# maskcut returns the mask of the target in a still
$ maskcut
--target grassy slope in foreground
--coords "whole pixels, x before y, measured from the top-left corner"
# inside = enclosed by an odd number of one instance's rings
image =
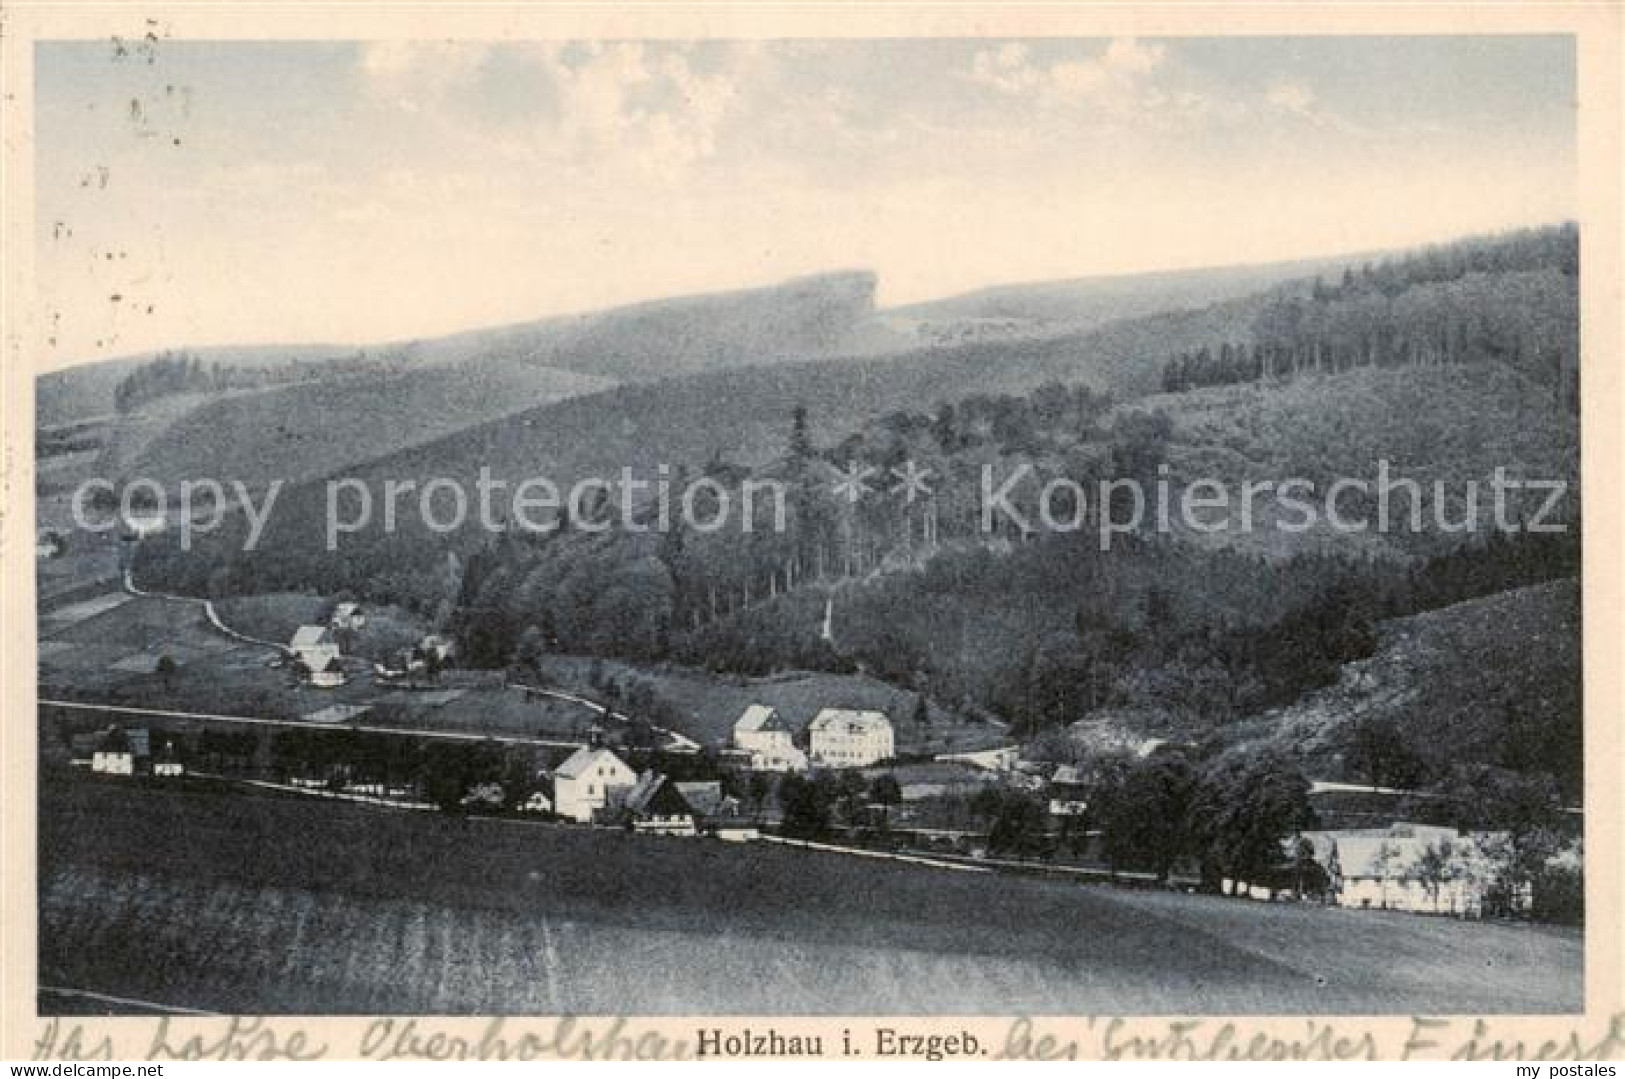
[[[754,845],[638,837],[612,831],[400,814],[233,792],[141,789],[50,775],[41,783],[40,983],[209,1010],[260,1013],[1036,1013],[1348,1013],[1573,1011],[1581,1004],[1582,938],[1571,932],[1086,887],[1070,883],[961,873]]]

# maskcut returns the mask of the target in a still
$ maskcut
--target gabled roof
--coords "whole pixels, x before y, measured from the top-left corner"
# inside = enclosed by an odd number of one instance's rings
[[[331,630],[327,626],[305,625],[298,628],[292,638],[291,647],[295,649],[313,647],[332,643]]]
[[[699,815],[707,817],[714,816],[723,808],[728,800],[719,781],[705,781],[703,782],[681,782],[674,784],[677,790],[690,808]]]
[[[1064,764],[1057,767],[1051,778],[1052,783],[1062,785],[1078,785],[1084,781],[1081,770],[1077,766]]]
[[[630,770],[614,753],[601,747],[583,747],[578,749],[555,770],[555,777],[565,779],[577,779],[582,777],[592,768],[597,766],[601,759],[606,757],[622,770]]]
[[[359,611],[359,604],[352,602],[339,602],[334,609],[333,617],[338,618],[347,618],[352,616]]]
[[[734,725],[734,735],[764,731],[788,731],[787,727],[774,708],[761,704],[753,704],[746,708]]]
[[[637,815],[668,817],[695,813],[694,809],[685,799],[675,784],[669,782],[664,775],[650,771],[644,774],[627,794],[624,803],[627,809]]]
[[[126,729],[114,726],[101,735],[96,751],[104,753],[129,753],[137,757],[150,757],[150,736],[147,728],[134,728]]]
[[[848,731],[855,733],[881,728],[890,729],[891,723],[888,717],[881,711],[831,708],[824,708],[816,715],[809,726],[809,731],[828,731],[844,725]]]

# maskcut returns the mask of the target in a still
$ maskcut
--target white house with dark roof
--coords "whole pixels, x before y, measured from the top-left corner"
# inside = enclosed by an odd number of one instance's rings
[[[785,772],[804,772],[808,765],[807,755],[794,745],[792,732],[774,708],[760,704],[751,704],[740,716],[733,727],[733,739],[735,747],[750,754],[751,768],[758,771]]]
[[[329,627],[318,625],[303,625],[296,630],[290,643],[290,652],[312,672],[325,671],[331,662],[340,658],[340,649]]]
[[[630,790],[625,792],[622,804],[635,831],[667,835],[692,836],[697,834],[697,814],[694,808],[684,797],[679,787],[665,776],[652,770],[644,773]]]
[[[554,771],[554,811],[557,815],[584,823],[591,822],[595,813],[609,805],[612,799],[638,784],[638,775],[611,751],[600,747],[583,747],[572,754]]]
[[[841,768],[864,767],[895,756],[895,739],[893,727],[888,717],[880,711],[826,708],[816,715],[809,726],[809,755],[812,763],[826,767]]]
[[[93,772],[110,775],[133,776],[139,771],[144,772],[149,768],[151,757],[149,731],[144,728],[124,729],[114,726],[102,734],[93,754],[91,768]]]

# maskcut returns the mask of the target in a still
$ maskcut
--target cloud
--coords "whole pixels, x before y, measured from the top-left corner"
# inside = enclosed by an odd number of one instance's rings
[[[366,42],[361,48],[359,64],[366,92],[376,98],[393,102],[405,111],[419,112],[439,101],[453,88],[466,85],[475,79],[490,55],[491,46],[477,42],[391,41]]]
[[[1107,99],[1131,97],[1134,91],[1165,62],[1166,47],[1126,38],[1113,40],[1098,55],[1081,59],[1058,60],[1047,65],[1035,62],[1028,46],[1016,42],[977,51],[973,58],[970,78],[974,82],[1010,96],[1032,96],[1049,104],[1086,103],[1098,104]]]
[[[576,154],[617,157],[651,173],[672,177],[715,155],[719,131],[736,99],[736,84],[728,72],[700,73],[681,49],[653,50],[639,43],[593,44],[574,57],[558,56],[553,66],[560,93],[558,131],[565,145]]]
[[[1265,92],[1264,103],[1268,111],[1300,120],[1314,127],[1340,134],[1368,138],[1378,137],[1380,133],[1353,121],[1323,103],[1312,86],[1300,80],[1287,80],[1271,84]],[[1397,125],[1390,130],[1389,135],[1402,135],[1417,134],[1404,125]]]
[[[595,171],[618,166],[650,175],[674,177],[717,154],[719,133],[738,99],[737,67],[751,61],[750,49],[733,49],[719,70],[701,70],[686,43],[590,42],[492,44],[405,42],[370,42],[360,51],[359,68],[367,93],[410,114],[438,120],[468,137],[487,136],[505,157],[559,165],[590,165]],[[515,68],[525,70],[536,79],[530,128],[522,131],[498,126],[484,110],[482,95],[511,93]]]

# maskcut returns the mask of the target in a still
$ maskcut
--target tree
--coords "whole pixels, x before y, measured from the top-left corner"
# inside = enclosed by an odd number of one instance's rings
[[[912,715],[912,721],[916,729],[923,730],[931,725],[929,706],[923,694],[916,694]]]
[[[155,669],[161,681],[166,692],[171,690],[173,680],[178,668],[175,660],[169,654],[163,654],[158,658]]]
[[[1213,759],[1202,772],[1191,801],[1191,830],[1203,854],[1205,875],[1221,874],[1231,879],[1233,891],[1242,884],[1269,880],[1287,859],[1283,844],[1289,837],[1314,825],[1314,814],[1308,798],[1310,785],[1292,761],[1279,751],[1269,750],[1242,761],[1233,755]]]
[[[1372,787],[1410,788],[1421,779],[1424,769],[1421,759],[1412,748],[1394,720],[1386,716],[1371,716],[1360,719],[1354,726],[1350,738],[1348,751],[1350,762]]]
[[[779,797],[783,813],[781,828],[785,835],[807,839],[818,839],[828,834],[832,818],[832,809],[837,793],[832,783],[824,775],[811,780],[789,774],[783,778],[779,790]]]
[[[1523,896],[1527,896],[1553,857],[1564,845],[1562,802],[1557,783],[1546,773],[1527,775],[1485,765],[1465,765],[1456,767],[1413,806],[1422,817],[1430,806],[1443,805],[1445,822],[1467,832],[1480,833],[1480,841],[1495,873],[1489,889],[1491,903],[1509,914]],[[1482,833],[1500,833],[1492,837]]]
[[[545,643],[542,630],[536,624],[530,624],[521,634],[515,645],[511,661],[512,666],[524,671],[534,677],[540,677],[542,660],[545,656]]]
[[[1022,791],[1010,790],[1003,793],[989,833],[988,848],[990,852],[1030,856],[1039,853],[1043,846],[1046,817],[1044,807],[1032,796]]]
[[[806,407],[797,403],[792,412],[792,425],[788,448],[792,462],[799,464],[809,460],[813,453],[808,427],[808,416]]]
[[[868,797],[871,802],[890,807],[899,804],[902,800],[902,793],[900,785],[894,776],[889,773],[884,773],[877,776],[871,781],[868,791]]]
[[[1435,914],[1439,911],[1443,887],[1457,878],[1457,853],[1453,841],[1447,837],[1428,844],[1418,856],[1410,868],[1411,877],[1421,883],[1431,900]]]
[[[1189,850],[1188,813],[1197,782],[1194,768],[1182,753],[1162,751],[1128,765],[1126,769],[1106,781],[1094,799],[1094,815],[1101,829],[1104,853],[1114,872],[1120,868],[1142,868],[1154,871],[1160,881],[1166,881],[1176,861]]]
[[[1379,845],[1371,860],[1371,869],[1379,883],[1379,908],[1387,909],[1387,891],[1388,883],[1400,854],[1398,849],[1384,839]]]

